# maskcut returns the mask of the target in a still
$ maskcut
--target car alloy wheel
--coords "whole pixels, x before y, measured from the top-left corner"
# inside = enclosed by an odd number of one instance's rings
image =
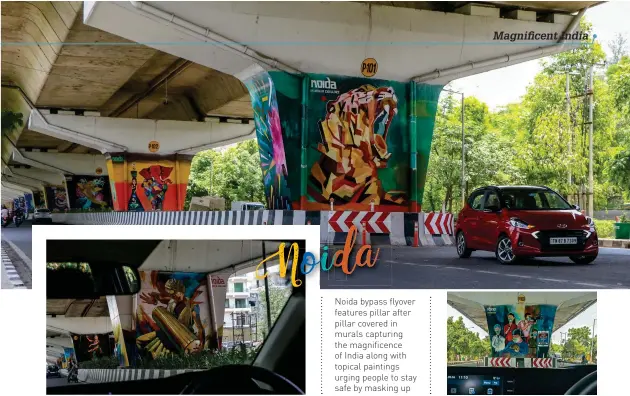
[[[467,258],[471,256],[472,250],[467,248],[467,246],[464,235],[462,231],[460,231],[457,235],[456,244],[457,252],[459,257],[462,258]]]
[[[509,264],[515,261],[516,257],[513,252],[511,240],[508,237],[504,236],[499,239],[496,253],[497,257],[502,264]]]

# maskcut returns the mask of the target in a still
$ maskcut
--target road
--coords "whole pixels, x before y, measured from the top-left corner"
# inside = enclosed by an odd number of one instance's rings
[[[18,229],[12,223],[6,228],[2,228],[2,239],[5,240],[11,241],[31,259],[32,259],[32,224],[30,219],[25,221]]]
[[[68,378],[64,376],[61,378],[47,378],[46,383],[47,388],[50,387],[56,387],[61,386],[74,385],[81,384],[80,382],[78,383],[68,383],[67,379]]]
[[[498,263],[493,253],[476,251],[469,259],[458,259],[455,247],[382,247],[379,253],[378,261],[373,268],[357,268],[353,274],[346,276],[338,267],[320,276],[320,287],[324,289],[345,288],[441,289],[585,289],[630,288],[630,249],[600,248],[599,256],[594,263],[587,265],[576,265],[567,258],[543,258],[530,260],[514,265],[505,266]],[[331,252],[342,248],[342,246],[329,247]],[[349,262],[354,263],[355,253]]]

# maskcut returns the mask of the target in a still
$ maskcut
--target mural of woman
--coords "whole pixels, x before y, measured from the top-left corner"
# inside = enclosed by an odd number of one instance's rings
[[[514,314],[510,312],[507,316],[508,323],[504,326],[504,332],[506,340],[508,343],[512,341],[513,337],[513,331],[517,329],[517,325],[515,322],[515,316]]]
[[[92,353],[93,357],[101,356],[102,355],[102,351],[98,335],[94,335],[94,337],[92,338],[86,336],[87,339],[89,343],[88,348],[88,353]]]
[[[135,165],[132,165],[133,170],[131,172],[131,193],[128,204],[128,211],[134,211],[138,212],[141,211],[145,211],[137,195],[137,176],[138,172],[135,169]]]

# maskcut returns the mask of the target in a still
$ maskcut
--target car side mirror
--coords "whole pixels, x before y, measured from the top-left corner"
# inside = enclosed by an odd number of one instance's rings
[[[581,209],[579,205],[572,205],[572,206],[575,210],[580,211]]]

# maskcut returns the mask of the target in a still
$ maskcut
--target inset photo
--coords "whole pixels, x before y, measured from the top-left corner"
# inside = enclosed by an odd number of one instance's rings
[[[305,320],[306,278],[300,271],[293,272],[294,262],[300,263],[306,250],[306,241],[302,239],[281,240],[272,238],[267,240],[46,240],[46,317],[47,394],[260,394],[265,391],[274,394],[303,394],[305,390],[306,360]]]
[[[447,394],[452,395],[510,395],[593,395],[597,394],[597,292],[587,291],[537,291],[515,292],[510,291],[492,292],[449,292],[447,299]]]

